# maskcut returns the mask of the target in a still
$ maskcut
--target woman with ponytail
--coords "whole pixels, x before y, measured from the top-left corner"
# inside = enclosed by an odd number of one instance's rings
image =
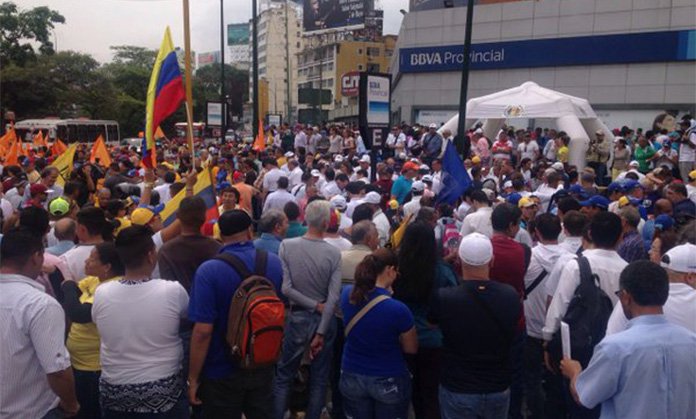
[[[355,283],[344,288],[340,299],[346,339],[343,355],[340,382],[340,390],[343,396],[345,415],[357,419],[388,418],[406,418],[411,396],[411,378],[406,363],[404,354],[415,354],[419,346],[412,314],[406,305],[390,297],[392,286],[398,275],[397,256],[390,249],[379,249],[364,258],[355,271]]]

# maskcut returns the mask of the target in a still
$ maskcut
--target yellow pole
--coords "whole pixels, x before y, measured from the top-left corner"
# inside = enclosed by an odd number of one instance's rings
[[[185,63],[185,79],[187,126],[187,136],[192,162],[195,156],[193,138],[193,122],[192,81],[191,55],[190,34],[189,11],[189,0],[183,0],[184,23]]]

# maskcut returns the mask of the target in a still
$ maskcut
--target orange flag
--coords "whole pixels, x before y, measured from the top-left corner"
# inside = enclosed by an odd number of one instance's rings
[[[21,146],[20,141],[15,141],[10,148],[5,159],[5,166],[15,165],[19,165],[18,159],[20,155],[24,155],[24,151],[23,151]]]
[[[55,157],[59,156],[61,154],[67,150],[67,146],[60,139],[56,139],[53,143],[52,147],[51,148],[51,155]]]
[[[160,126],[158,126],[155,131],[154,136],[155,139],[163,139],[161,138],[167,139],[166,135],[165,135]]]
[[[253,145],[253,149],[257,151],[264,151],[266,146],[264,137],[264,133],[262,120],[259,120],[259,125],[257,135]]]
[[[41,146],[47,147],[48,145],[45,138],[44,137],[42,131],[38,131],[40,132],[33,138],[33,145],[36,147],[43,147]]]
[[[100,163],[100,164],[105,167],[111,166],[112,161],[109,153],[102,136],[100,134],[99,136],[93,145],[90,156],[90,163],[95,163],[98,158]]]
[[[17,141],[16,133],[15,132],[14,128],[10,128],[1,138],[0,136],[0,146],[2,146],[7,149],[11,147],[13,143]]]

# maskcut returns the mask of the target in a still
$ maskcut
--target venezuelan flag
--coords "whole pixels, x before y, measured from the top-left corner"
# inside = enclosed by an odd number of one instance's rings
[[[176,54],[174,50],[169,27],[165,31],[164,37],[154,65],[147,93],[146,106],[146,128],[145,132],[146,146],[142,151],[143,157],[143,162],[146,167],[152,167],[156,166],[155,137],[155,131],[162,121],[177,110],[180,104],[185,98],[185,92]]]
[[[194,196],[198,196],[204,200],[208,209],[206,215],[206,221],[216,220],[219,216],[217,202],[210,172],[207,170],[202,170],[197,176],[197,180],[194,186]],[[164,226],[168,226],[176,220],[176,214],[181,202],[185,196],[185,189],[174,196],[171,200],[166,203],[164,208],[160,214]]]

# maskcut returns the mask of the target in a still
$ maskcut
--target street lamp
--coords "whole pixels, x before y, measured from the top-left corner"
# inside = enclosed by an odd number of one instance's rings
[[[225,65],[224,44],[225,46],[224,37],[225,32],[224,19],[224,0],[220,0],[220,68],[221,72],[220,81],[220,92],[221,114],[222,118],[221,125],[221,139],[224,139],[227,131],[227,117],[225,87]]]
[[[255,138],[263,133],[258,132],[259,118],[259,106],[258,102],[259,96],[258,83],[259,79],[258,74],[258,49],[257,2],[256,0],[252,0],[252,77],[253,86],[252,99],[253,118],[252,123],[252,132],[256,132]]]
[[[465,36],[463,64],[462,70],[460,92],[459,111],[457,132],[457,136],[455,140],[455,144],[463,144],[465,139],[466,129],[466,108],[468,84],[470,60],[471,42],[473,20],[474,0],[468,0],[467,7],[467,17],[465,31]]]

